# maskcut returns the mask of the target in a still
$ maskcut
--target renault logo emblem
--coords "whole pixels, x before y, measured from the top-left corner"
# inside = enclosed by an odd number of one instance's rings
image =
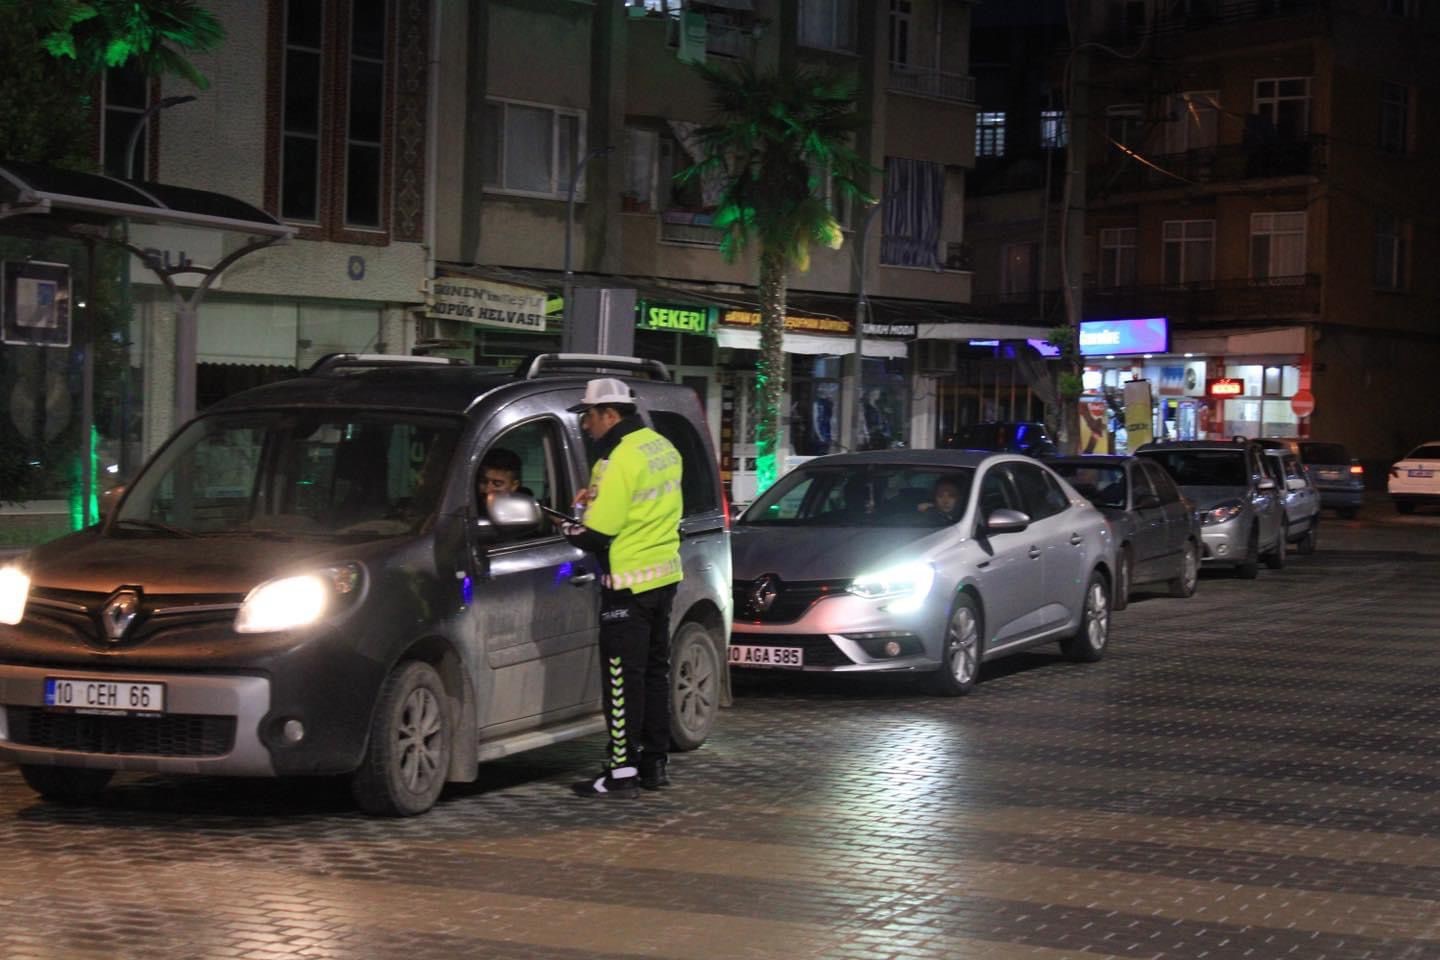
[[[755,580],[748,593],[747,600],[748,611],[752,615],[757,616],[767,613],[777,598],[780,591],[780,581],[778,576],[774,574],[765,574]]]
[[[101,618],[107,639],[112,643],[120,642],[140,611],[141,601],[139,593],[132,589],[122,589],[117,591],[106,601],[101,613]]]

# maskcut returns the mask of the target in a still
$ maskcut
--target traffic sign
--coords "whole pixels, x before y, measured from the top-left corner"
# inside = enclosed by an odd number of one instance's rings
[[[1299,417],[1306,417],[1313,413],[1315,406],[1315,397],[1309,389],[1299,389],[1292,397],[1290,403],[1293,413]]]

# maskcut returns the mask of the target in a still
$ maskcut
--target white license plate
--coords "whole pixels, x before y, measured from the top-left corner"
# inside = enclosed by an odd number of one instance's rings
[[[1341,479],[1341,474],[1339,471],[1329,470],[1320,470],[1318,473],[1318,478],[1324,480],[1337,480]]]
[[[163,714],[165,707],[165,685],[158,683],[142,683],[78,677],[46,677],[44,684],[44,705],[48,708],[75,712],[114,715]]]
[[[1421,478],[1430,478],[1434,476],[1434,471],[1427,469],[1411,469],[1407,471],[1410,477]]]
[[[732,665],[747,667],[764,667],[797,669],[803,667],[803,648],[791,647],[732,645],[729,649],[729,660]]]

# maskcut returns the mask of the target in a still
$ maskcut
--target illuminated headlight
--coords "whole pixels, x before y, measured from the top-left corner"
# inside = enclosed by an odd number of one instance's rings
[[[0,567],[0,624],[13,625],[20,623],[23,617],[30,585],[30,577],[16,566]]]
[[[935,580],[935,570],[929,563],[915,563],[895,567],[857,577],[847,589],[851,594],[867,599],[877,600],[894,598],[896,602],[890,604],[889,609],[894,612],[907,612],[919,609]]]
[[[359,591],[361,573],[358,566],[353,564],[326,568],[310,573],[273,580],[261,584],[250,591],[236,616],[235,630],[240,633],[265,633],[306,627],[330,615]]]
[[[1213,525],[1226,522],[1240,515],[1243,510],[1243,504],[1237,501],[1233,501],[1220,504],[1206,510],[1199,512],[1200,522],[1204,525]]]

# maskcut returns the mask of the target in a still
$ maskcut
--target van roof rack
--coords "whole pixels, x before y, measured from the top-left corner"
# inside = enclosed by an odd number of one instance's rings
[[[305,375],[316,375],[333,371],[342,368],[374,368],[379,367],[425,365],[436,366],[450,366],[465,365],[466,361],[456,358],[404,355],[345,353],[333,353],[321,357],[305,371]]]
[[[517,367],[517,379],[535,379],[543,376],[570,373],[594,373],[614,371],[636,375],[644,374],[653,380],[671,382],[673,378],[665,364],[659,361],[630,356],[572,353],[548,353],[536,355]]]

